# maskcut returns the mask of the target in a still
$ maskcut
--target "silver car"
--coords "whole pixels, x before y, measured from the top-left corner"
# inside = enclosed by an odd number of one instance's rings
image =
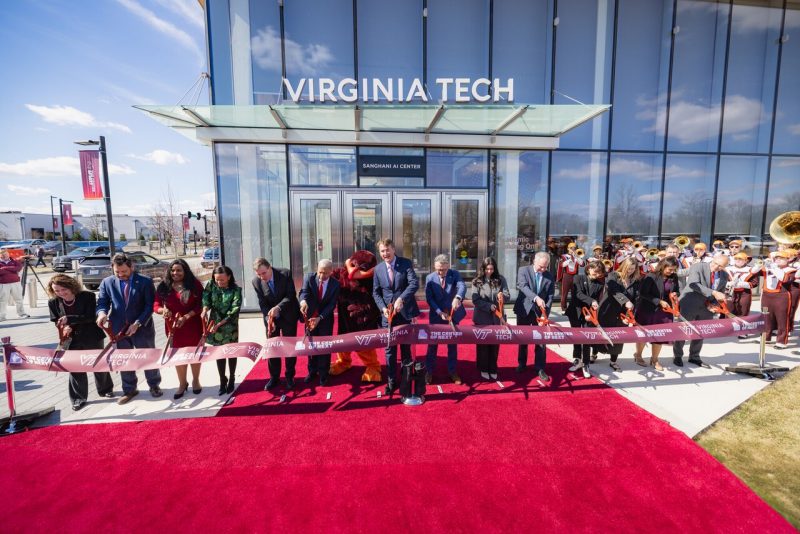
[[[77,277],[88,290],[96,290],[104,278],[112,275],[110,255],[94,255],[85,258],[79,262],[76,272]],[[143,252],[131,252],[126,254],[133,262],[134,271],[151,278],[156,282],[162,279],[169,264],[168,261],[161,260]]]

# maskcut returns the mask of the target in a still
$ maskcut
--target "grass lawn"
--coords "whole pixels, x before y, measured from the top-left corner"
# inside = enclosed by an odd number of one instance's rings
[[[754,396],[735,410],[698,435],[696,441],[745,482],[752,489],[793,524],[796,528],[800,528],[800,368],[797,368]]]

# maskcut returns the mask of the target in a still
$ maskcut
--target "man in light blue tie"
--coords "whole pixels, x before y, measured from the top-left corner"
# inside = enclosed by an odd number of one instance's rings
[[[520,292],[517,298],[514,308],[518,325],[536,325],[539,317],[543,315],[549,315],[555,288],[555,280],[549,271],[550,255],[545,252],[537,252],[534,257],[533,264],[520,268],[518,274],[517,287]],[[535,345],[535,354],[534,369],[542,381],[548,381],[549,377],[545,371],[546,354],[544,345]],[[520,344],[518,351],[518,363],[517,372],[526,370],[528,346]]]

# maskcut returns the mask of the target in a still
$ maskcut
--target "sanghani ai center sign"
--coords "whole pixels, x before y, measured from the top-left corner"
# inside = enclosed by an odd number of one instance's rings
[[[284,77],[283,84],[291,101],[297,103],[301,101],[312,102],[376,103],[381,102],[397,103],[412,102],[430,102],[432,98],[426,91],[421,79],[415,78],[409,83],[404,78],[362,78],[360,84],[355,78],[344,78],[339,81],[329,78],[300,78],[295,85]],[[457,103],[514,101],[514,80],[510,78],[506,79],[505,84],[498,78],[491,80],[484,78],[473,79],[467,78],[436,78],[435,83],[439,90],[439,102],[453,101]]]

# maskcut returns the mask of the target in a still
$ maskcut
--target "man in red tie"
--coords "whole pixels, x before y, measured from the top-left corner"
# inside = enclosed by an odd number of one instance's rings
[[[309,336],[329,336],[333,334],[334,316],[340,286],[338,281],[331,277],[333,265],[330,259],[323,259],[318,264],[316,273],[310,273],[305,276],[299,296],[300,300],[300,311],[306,322],[306,326]],[[315,376],[319,375],[320,381],[320,386],[325,386],[328,382],[331,354],[309,356],[308,365],[308,376],[303,380],[309,384]]]

